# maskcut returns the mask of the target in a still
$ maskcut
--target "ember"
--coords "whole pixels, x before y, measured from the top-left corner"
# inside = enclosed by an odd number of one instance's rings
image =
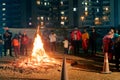
[[[49,57],[46,53],[44,49],[41,37],[39,34],[39,28],[38,26],[36,37],[35,36],[33,47],[34,45],[32,52],[32,54],[28,57],[27,57],[24,59],[19,59],[15,61],[12,65],[17,66],[15,67],[20,67],[24,68],[31,67],[33,68],[40,67],[53,66],[58,65],[58,61],[57,63],[56,60],[52,58]]]

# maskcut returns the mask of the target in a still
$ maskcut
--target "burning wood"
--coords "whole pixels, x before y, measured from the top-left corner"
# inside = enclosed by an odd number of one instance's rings
[[[34,40],[33,48],[32,53],[30,56],[23,59],[19,59],[12,63],[13,66],[21,68],[35,68],[40,67],[38,68],[42,67],[40,68],[46,68],[46,69],[50,67],[53,67],[60,64],[54,59],[49,57],[46,53],[44,49],[43,44],[41,37],[39,33],[40,33],[39,28],[40,27],[38,27],[35,39]]]

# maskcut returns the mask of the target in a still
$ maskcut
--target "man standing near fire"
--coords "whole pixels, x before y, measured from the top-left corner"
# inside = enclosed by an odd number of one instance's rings
[[[50,41],[50,45],[51,51],[56,51],[56,45],[57,35],[52,31],[49,36]]]
[[[80,42],[82,34],[81,33],[79,29],[77,28],[75,28],[71,33],[71,40],[73,48],[74,54],[77,55],[79,54],[80,46]]]
[[[12,32],[9,31],[8,27],[4,30],[6,30],[4,34],[3,33],[4,46],[4,56],[8,55],[7,54],[7,51],[9,51],[9,55],[12,57],[13,57],[12,52],[11,40],[12,36]]]

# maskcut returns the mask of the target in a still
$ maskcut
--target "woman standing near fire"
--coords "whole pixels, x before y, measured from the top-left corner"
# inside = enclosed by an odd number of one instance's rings
[[[89,41],[89,35],[86,29],[85,28],[82,34],[82,46],[84,53],[88,53],[88,49]]]

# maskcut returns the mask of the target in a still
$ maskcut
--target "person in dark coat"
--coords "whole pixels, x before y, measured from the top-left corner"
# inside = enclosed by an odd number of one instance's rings
[[[115,40],[114,46],[115,56],[115,60],[116,68],[119,72],[119,68],[120,60],[119,62],[120,56],[120,36]]]
[[[98,35],[95,28],[92,28],[92,32],[90,34],[90,40],[91,52],[92,55],[96,55],[97,47],[97,37]]]
[[[7,29],[3,35],[4,43],[4,56],[8,55],[7,54],[7,50],[9,50],[9,53],[11,57],[13,57],[12,53],[11,40],[12,36],[12,32],[11,32],[8,30]]]

